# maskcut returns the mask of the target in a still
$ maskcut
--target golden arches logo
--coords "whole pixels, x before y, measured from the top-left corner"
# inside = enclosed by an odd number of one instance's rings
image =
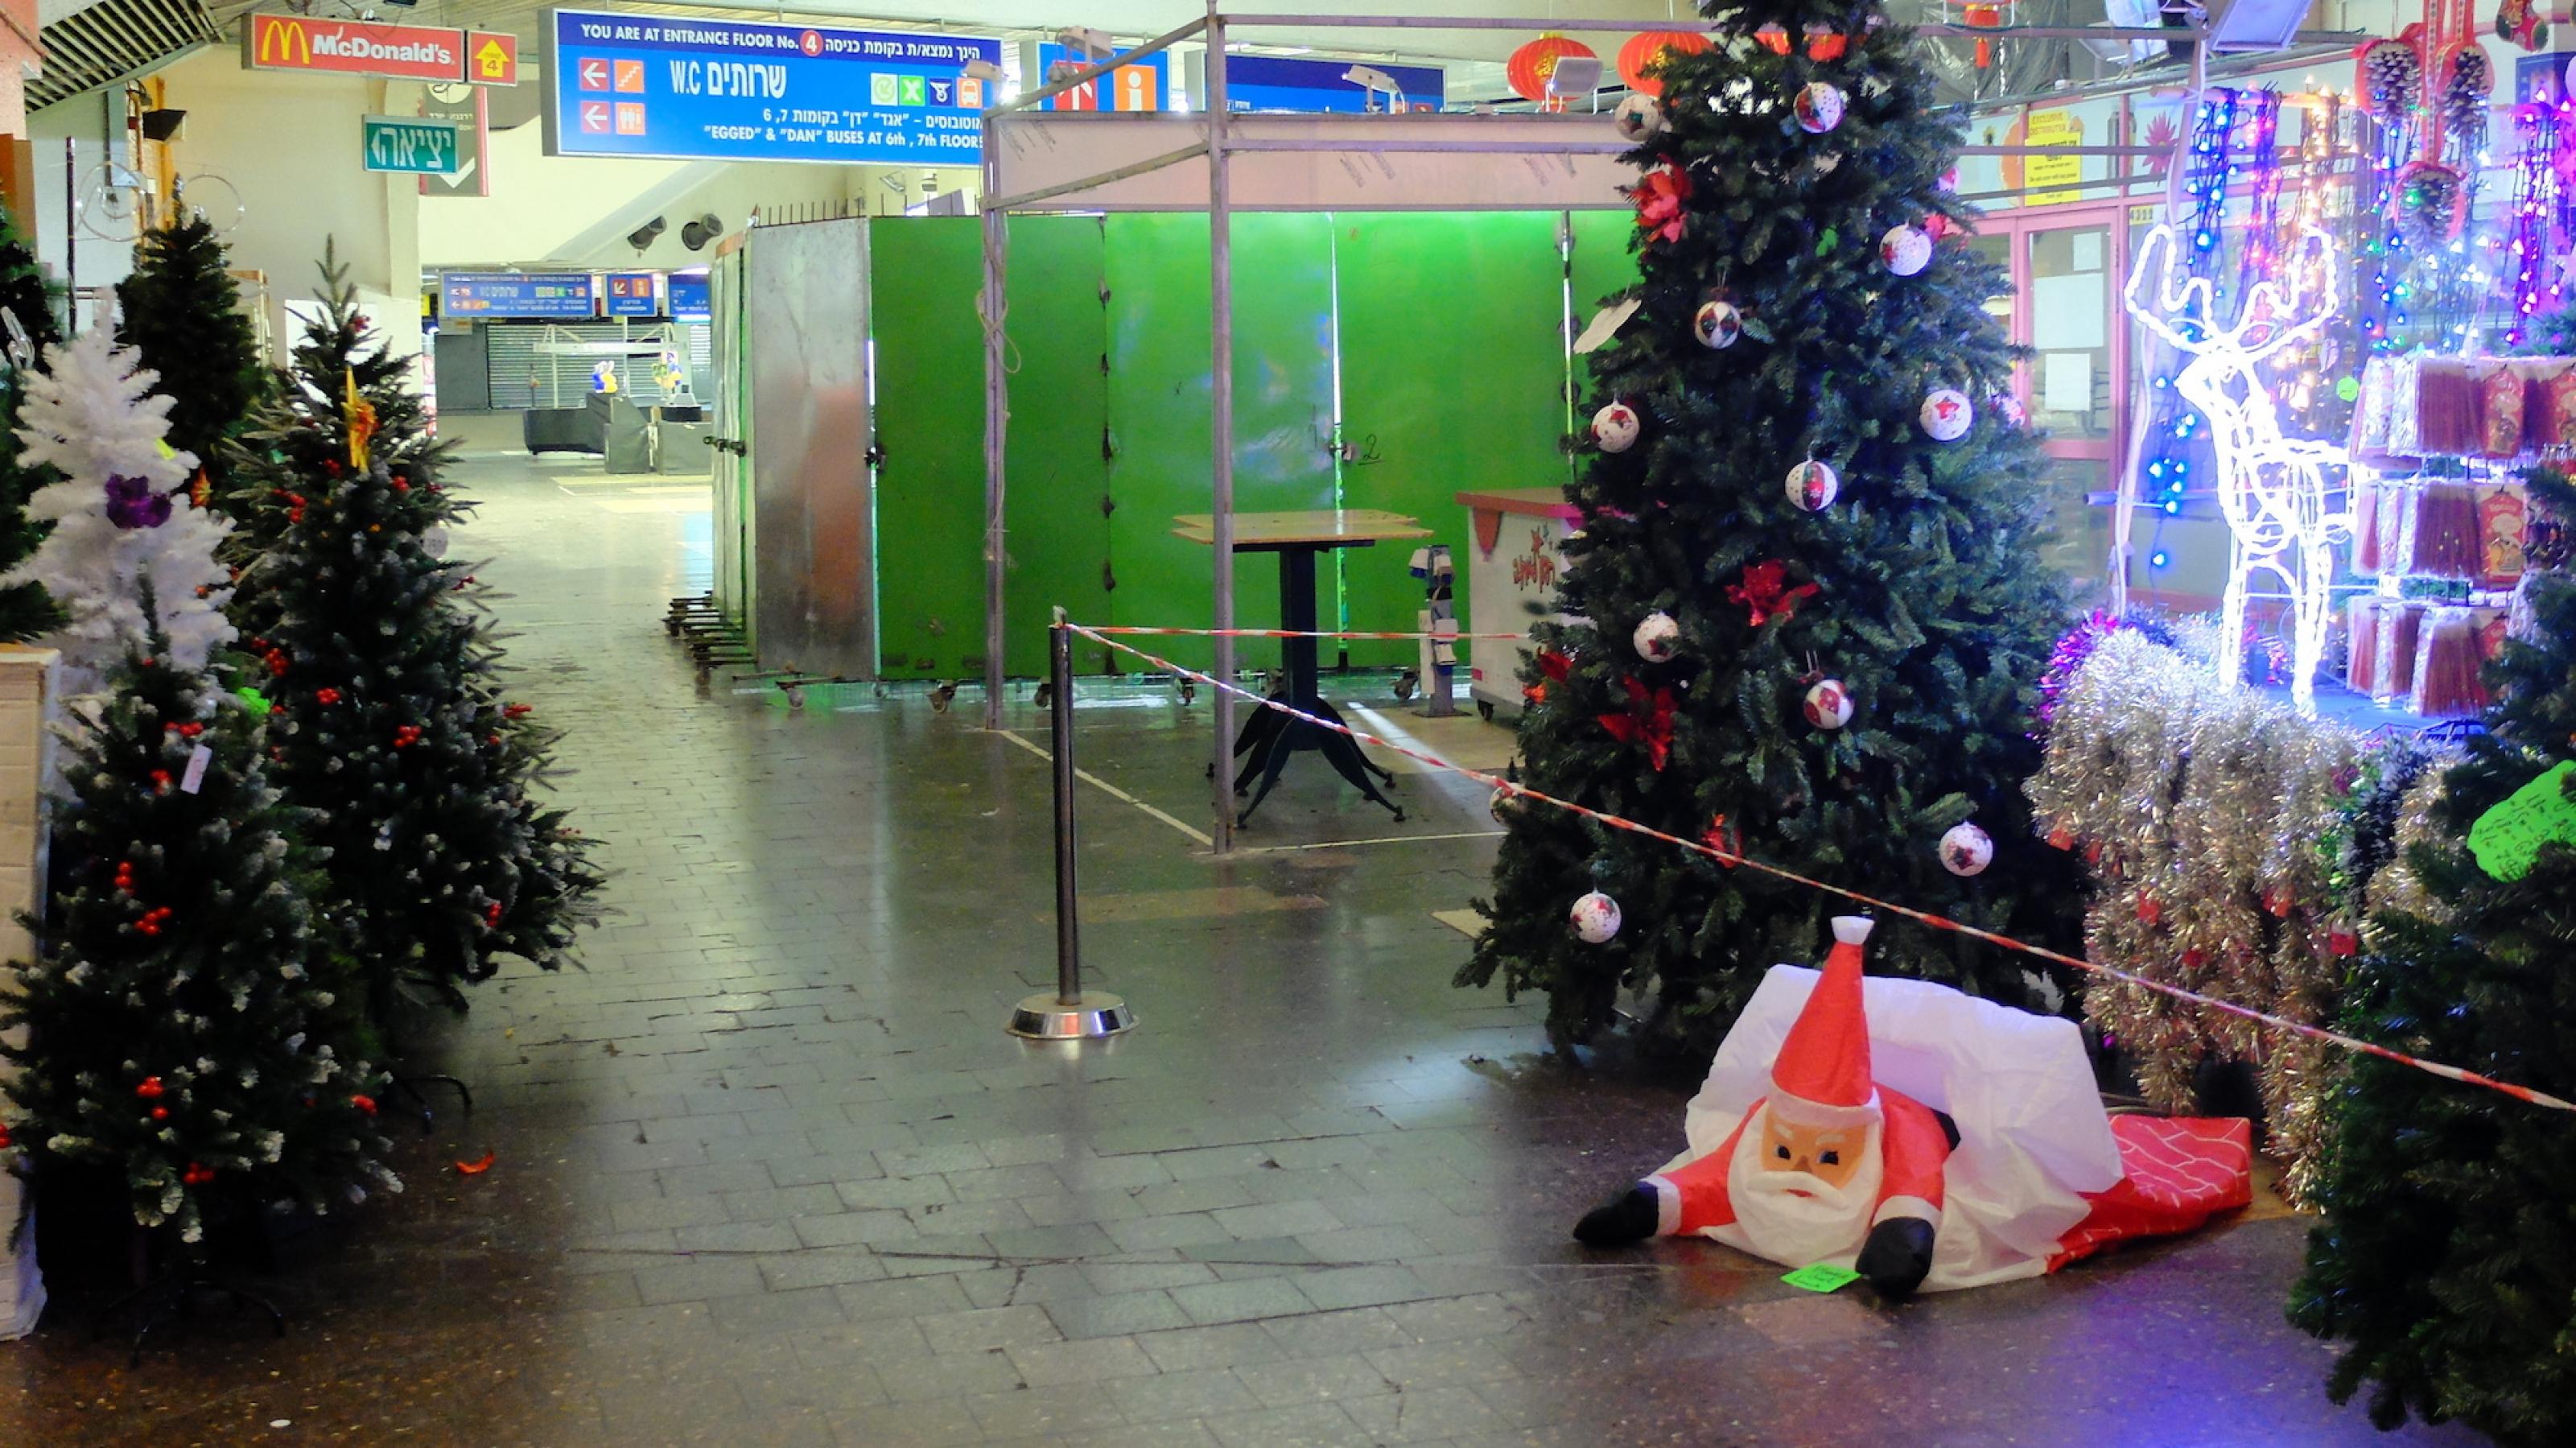
[[[256,54],[261,63],[273,62],[298,66],[310,66],[312,57],[311,40],[306,24],[299,18],[289,17],[255,16],[254,23],[269,22],[259,29]]]

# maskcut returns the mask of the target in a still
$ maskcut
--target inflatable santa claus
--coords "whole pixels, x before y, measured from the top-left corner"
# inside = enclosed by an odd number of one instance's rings
[[[2074,1022],[2015,1010],[1924,981],[1863,978],[1862,949],[1872,922],[1843,916],[1832,921],[1836,943],[1822,971],[1774,966],[1725,1040],[1685,1120],[1690,1149],[1672,1164],[1582,1219],[1574,1235],[1589,1246],[1618,1245],[1658,1235],[1701,1234],[1793,1268],[1820,1263],[1855,1270],[1888,1298],[2035,1276],[2126,1239],[2186,1231],[2250,1200],[2250,1136],[2245,1120],[2107,1115]]]

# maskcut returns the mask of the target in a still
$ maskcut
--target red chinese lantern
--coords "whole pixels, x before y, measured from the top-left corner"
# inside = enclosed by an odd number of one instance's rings
[[[2003,5],[1994,3],[1972,3],[1964,6],[1964,19],[1969,26],[1979,28],[1998,28],[2003,22]],[[1991,68],[1993,59],[1993,41],[1980,37],[1975,44],[1974,64],[1979,69]]]
[[[1667,52],[1695,54],[1709,50],[1712,44],[1705,35],[1693,31],[1664,30],[1644,32],[1630,38],[1620,49],[1616,57],[1617,73],[1630,90],[1659,97],[1663,89],[1661,81],[1643,74],[1644,70]]]
[[[1560,35],[1548,34],[1522,45],[1508,58],[1506,76],[1512,90],[1525,99],[1544,103],[1551,101],[1548,86],[1559,62],[1567,58],[1592,58],[1596,53],[1581,43]]]

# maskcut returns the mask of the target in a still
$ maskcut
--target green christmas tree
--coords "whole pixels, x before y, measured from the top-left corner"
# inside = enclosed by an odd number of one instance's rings
[[[61,338],[53,309],[53,296],[30,246],[4,211],[0,209],[0,312],[15,320],[27,341],[13,347],[14,335],[0,329],[0,356],[8,360],[0,397],[0,572],[16,566],[36,548],[44,530],[26,514],[26,501],[46,480],[42,470],[22,463],[16,433],[20,391],[18,374],[33,365],[44,349]],[[0,642],[27,639],[54,625],[59,617],[40,585],[30,582],[0,587]]]
[[[2034,691],[2068,611],[2059,582],[2039,562],[2042,455],[2007,396],[2015,354],[1984,304],[2007,280],[1955,232],[1973,213],[1946,190],[1957,134],[1936,114],[1915,38],[1871,4],[1755,0],[1705,6],[1716,47],[1661,60],[1662,100],[1624,102],[1617,123],[1636,142],[1639,284],[1621,300],[1637,307],[1595,361],[1595,384],[1563,609],[1581,623],[1542,625],[1519,735],[1528,787],[1824,880],[1989,928],[2067,944],[2077,892],[2071,862],[2031,841],[2020,785],[2035,766]],[[1819,955],[1826,917],[1851,903],[1523,800],[1509,810],[1485,931],[1460,983],[1546,991],[1553,1037],[1580,1042],[1608,1023],[1622,983],[1657,982],[1660,1026],[1709,1045],[1770,965]],[[1892,918],[1872,941],[1872,967],[2023,1000],[2023,959]],[[1596,889],[1622,908],[1617,936],[1591,944],[1568,930],[1569,906]]]
[[[69,616],[55,636],[74,695],[52,852],[53,885],[40,958],[11,966],[20,989],[0,998],[0,1031],[25,1027],[0,1120],[0,1146],[42,1165],[113,1173],[126,1189],[134,1222],[198,1241],[206,1216],[298,1202],[318,1211],[400,1183],[380,1162],[390,1145],[374,1131],[376,1073],[360,1055],[356,1018],[316,941],[309,895],[317,862],[295,834],[301,819],[268,781],[261,724],[212,673],[212,656],[231,634],[220,611],[226,571],[214,555],[224,527],[183,496],[193,459],[159,447],[167,400],[143,396],[151,377],[102,329],[51,353],[52,371],[31,380],[24,408],[26,458],[58,474],[32,503],[54,529],[20,572],[41,581]]]
[[[2374,1422],[2459,1419],[2506,1443],[2541,1445],[2576,1438],[2576,1116],[2364,1056],[2333,1103],[2336,1146],[2317,1199],[2326,1221],[2311,1232],[2305,1274],[2292,1294],[2292,1320],[2343,1347],[2328,1386],[2339,1402],[2369,1383]],[[2348,1029],[2381,1045],[2576,1100],[2576,829],[2576,576],[2554,570],[2527,579],[2517,608],[2528,611],[2488,672],[2498,700],[2466,758],[2444,775],[2430,833],[2402,861],[2419,879],[2414,911],[2385,910],[2372,919],[2347,998]],[[2510,812],[2545,819],[2537,852],[2515,856],[2472,825],[2512,797]],[[2576,485],[2563,470],[2543,469],[2529,479],[2535,503],[2560,519],[2576,517]]]
[[[159,377],[158,391],[171,399],[169,442],[197,457],[215,496],[222,496],[229,467],[226,445],[268,393],[269,379],[251,320],[240,308],[240,290],[227,269],[226,251],[210,223],[198,213],[174,225],[146,233],[139,244],[136,269],[117,286],[119,335]]]
[[[444,452],[427,440],[421,408],[380,341],[371,340],[340,269],[325,261],[325,307],[299,339],[289,385],[248,435],[229,499],[261,546],[242,572],[234,611],[268,677],[272,739],[286,796],[320,816],[315,838],[331,849],[332,914],[368,975],[370,1011],[389,1030],[405,997],[427,994],[462,1008],[461,985],[489,977],[506,953],[552,968],[562,962],[600,881],[582,837],[535,796],[557,736],[502,694],[501,655],[471,566],[446,557],[450,530],[471,508],[440,481]]]

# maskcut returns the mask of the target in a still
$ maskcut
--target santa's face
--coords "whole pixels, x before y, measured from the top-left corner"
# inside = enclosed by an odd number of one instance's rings
[[[1866,1127],[1819,1127],[1782,1119],[1766,1110],[1759,1164],[1761,1171],[1809,1174],[1834,1189],[1845,1187],[1860,1168],[1868,1134]]]
[[[1846,1258],[1858,1251],[1866,1235],[1882,1174],[1876,1125],[1823,1130],[1772,1120],[1767,1106],[1761,1109],[1764,1120],[1741,1136],[1729,1175],[1729,1196],[1747,1245],[1760,1255],[1794,1267]],[[1818,1143],[1828,1136],[1839,1139],[1830,1149]],[[1836,1159],[1829,1164],[1822,1159],[1829,1149]],[[1779,1153],[1785,1146],[1791,1154],[1784,1160]]]

